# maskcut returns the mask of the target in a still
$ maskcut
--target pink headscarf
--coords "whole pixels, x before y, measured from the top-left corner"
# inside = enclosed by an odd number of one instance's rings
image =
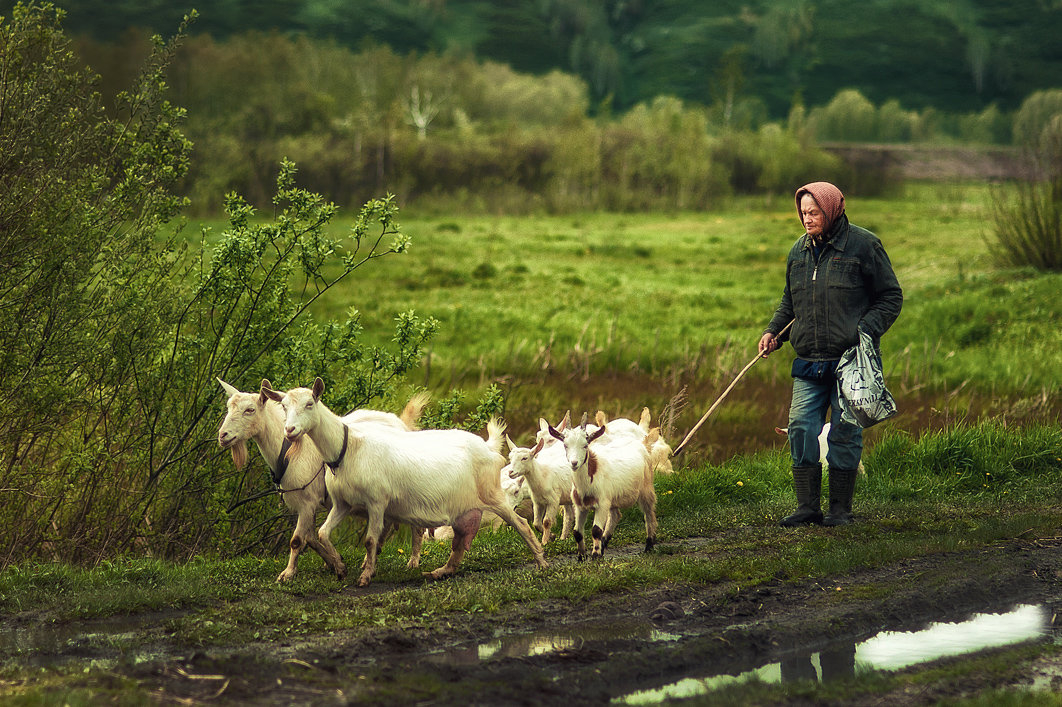
[[[843,194],[836,186],[828,182],[821,181],[807,184],[797,190],[795,196],[798,215],[803,227],[803,219],[800,213],[800,202],[803,194],[810,194],[823,212],[827,220],[827,224],[824,230],[827,234],[838,219],[845,211],[845,203]]]

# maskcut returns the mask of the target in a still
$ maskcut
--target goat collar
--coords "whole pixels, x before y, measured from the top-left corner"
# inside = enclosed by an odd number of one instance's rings
[[[291,441],[286,438],[283,441],[276,463],[274,467],[272,476],[274,484],[279,486],[286,472],[289,461],[287,455],[292,443]]]
[[[326,462],[333,472],[342,464],[348,447],[349,429],[345,423],[342,425],[344,431],[342,448],[336,461],[332,462]]]

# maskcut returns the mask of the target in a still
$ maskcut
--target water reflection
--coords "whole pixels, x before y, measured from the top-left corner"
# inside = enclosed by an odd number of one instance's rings
[[[657,689],[640,691],[612,700],[624,704],[654,704],[669,699],[696,696],[733,684],[754,680],[770,683],[779,683],[803,680],[830,680],[854,675],[857,670],[894,670],[948,656],[960,655],[988,648],[1006,646],[1050,635],[1052,614],[1045,606],[1022,605],[1009,612],[1000,614],[977,614],[967,621],[956,623],[935,623],[925,630],[913,632],[882,632],[860,643],[838,642],[819,652],[791,656],[779,662],[759,667],[736,676],[722,675],[703,678],[688,678]]]
[[[625,624],[612,624],[608,626],[589,625],[580,627],[528,634],[497,636],[491,641],[463,648],[448,648],[446,652],[428,656],[429,660],[451,664],[473,664],[486,660],[509,657],[525,657],[580,649],[586,641],[634,639],[653,641],[678,641],[680,636],[660,630],[648,622],[632,622]]]
[[[148,642],[165,634],[161,622],[171,614],[152,615],[159,623],[153,626],[143,616],[115,617],[103,619],[76,621],[63,624],[37,624],[17,625],[0,629],[0,665],[15,661],[29,665],[53,665],[77,661],[84,662],[87,666],[108,669],[117,664],[117,659],[105,657],[116,650],[133,663],[138,664],[167,657],[168,652],[155,644],[149,649]]]

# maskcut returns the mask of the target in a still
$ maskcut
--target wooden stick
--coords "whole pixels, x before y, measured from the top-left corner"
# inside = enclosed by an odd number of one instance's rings
[[[693,435],[716,409],[747,371],[759,360],[764,357],[762,354],[757,353],[756,357],[751,360],[740,372],[690,431],[674,451],[671,456],[677,456],[683,449]],[[795,321],[795,319],[789,322],[775,337],[780,337],[790,328]]]

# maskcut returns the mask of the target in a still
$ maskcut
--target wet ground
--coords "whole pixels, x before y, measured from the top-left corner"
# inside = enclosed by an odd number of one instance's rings
[[[882,568],[814,581],[790,581],[784,577],[746,591],[728,583],[699,586],[672,586],[598,596],[584,602],[550,601],[514,607],[497,614],[453,615],[431,627],[395,625],[187,651],[170,644],[163,613],[81,623],[58,629],[5,622],[0,641],[4,655],[22,655],[25,664],[84,666],[86,686],[96,689],[135,685],[161,703],[204,704],[342,704],[541,705],[655,704],[666,699],[700,696],[752,672],[767,682],[845,678],[857,669],[920,670],[928,660],[961,660],[953,654],[1025,641],[1057,641],[1062,615],[1062,537],[1002,542],[984,549],[904,560]],[[948,697],[976,694],[997,687],[1022,685],[1042,690],[1062,691],[1062,657],[1050,652],[1033,666],[927,684],[915,695],[905,690],[838,700],[833,704],[928,705]],[[661,552],[698,556],[710,544],[689,537],[660,547]],[[348,593],[393,591],[401,586],[380,582],[365,590],[347,588]],[[733,533],[778,533],[778,529],[734,529]],[[639,551],[633,547],[616,549],[617,555]],[[976,629],[961,622],[982,621]]]

